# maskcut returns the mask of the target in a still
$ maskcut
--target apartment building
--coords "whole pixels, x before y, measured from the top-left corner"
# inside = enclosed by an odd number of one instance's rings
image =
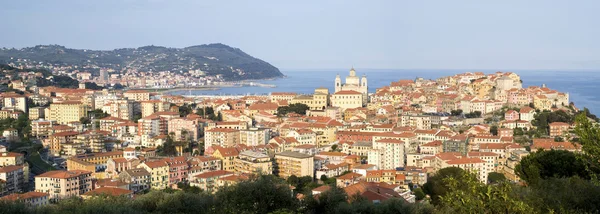
[[[307,176],[314,177],[314,157],[306,154],[295,152],[287,151],[275,154],[275,163],[274,170],[277,175],[285,179],[292,175],[299,177]]]
[[[35,176],[35,191],[38,192],[46,193],[50,195],[49,199],[53,200],[57,200],[73,196],[79,196],[91,190],[92,190],[92,172],[80,170],[67,171],[59,170],[54,170]]]
[[[240,153],[239,158],[234,160],[234,168],[236,172],[243,173],[253,173],[258,172],[266,175],[273,173],[273,164],[269,156],[263,153],[248,150]]]

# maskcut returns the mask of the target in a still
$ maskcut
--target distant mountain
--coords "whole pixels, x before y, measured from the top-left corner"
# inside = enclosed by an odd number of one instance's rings
[[[262,79],[279,77],[283,76],[279,69],[266,62],[249,55],[239,49],[222,44],[209,44],[180,48],[170,48],[158,46],[147,46],[136,48],[128,48],[111,50],[107,51],[72,49],[57,45],[41,45],[19,49],[12,49],[4,48],[0,49],[0,62],[9,63],[29,63],[33,65],[68,66],[78,66],[75,68],[96,72],[101,68],[111,68],[117,71],[122,71],[126,69],[134,69],[145,72],[161,71],[186,72],[193,70],[203,70],[207,76],[215,76],[219,75],[226,80]]]

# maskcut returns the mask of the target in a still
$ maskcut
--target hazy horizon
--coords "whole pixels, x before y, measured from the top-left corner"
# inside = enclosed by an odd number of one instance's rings
[[[379,69],[534,70],[600,70],[600,29],[596,26],[600,16],[600,2],[591,0],[573,2],[535,0],[527,1],[511,0],[496,2],[460,0],[454,1],[379,1],[375,2],[335,0],[325,1],[284,2],[272,0],[257,2],[237,1],[202,2],[192,1],[137,0],[77,1],[73,0],[55,1],[7,1],[0,10],[6,32],[0,42],[0,47],[17,48],[54,44],[77,49],[110,50],[120,48],[133,48],[150,45],[181,48],[200,44],[221,43],[238,48],[283,70],[310,69],[335,69],[350,67]]]

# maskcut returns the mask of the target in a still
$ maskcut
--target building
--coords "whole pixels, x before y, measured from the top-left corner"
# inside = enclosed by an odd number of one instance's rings
[[[21,111],[26,113],[28,112],[27,105],[27,100],[25,96],[14,93],[5,93],[1,95],[0,95],[3,99],[2,108],[5,109],[11,109]]]
[[[309,110],[316,110],[321,111],[326,109],[329,103],[329,90],[326,88],[316,88],[315,91],[313,95],[303,95],[297,96],[288,103],[291,104],[296,104],[298,103],[307,105],[309,108]]]
[[[29,108],[29,111],[28,116],[30,120],[37,120],[41,118],[41,119],[45,118],[45,113],[46,107],[31,107],[33,108]]]
[[[151,184],[151,180],[152,178],[150,172],[143,168],[135,168],[133,169],[125,170],[118,175],[118,179],[123,182],[129,184],[129,189],[135,192],[140,192],[150,188]]]
[[[147,101],[142,101],[140,102],[141,110],[142,117],[145,117],[155,113],[158,112],[168,111],[170,106],[170,103],[161,101],[159,100],[145,100]]]
[[[356,76],[356,72],[354,68],[351,68],[350,73],[349,71],[349,76],[347,76],[344,83],[342,83],[339,73],[337,76],[336,74],[335,83],[335,93],[342,91],[355,91],[360,93],[364,95],[364,102],[366,103],[367,94],[368,92],[368,87],[367,78],[364,74],[360,80],[358,76]]]
[[[138,166],[138,168],[142,168],[149,172],[151,175],[150,183],[150,187],[153,189],[164,189],[168,187],[169,183],[169,167],[165,161],[159,160],[157,161],[149,161],[142,163]]]
[[[27,192],[21,194],[17,193],[11,194],[0,198],[0,200],[8,201],[17,202],[23,203],[35,208],[35,207],[42,206],[49,204],[49,194],[45,193],[37,192]]]
[[[295,152],[287,151],[275,154],[275,161],[274,172],[280,177],[286,179],[292,175],[299,177],[307,176],[314,177],[314,157],[306,154]]]
[[[134,114],[134,103],[132,100],[124,99],[119,99],[115,100],[112,100],[108,102],[101,107],[102,110],[107,113],[113,117],[119,118],[125,120],[133,120]]]
[[[58,170],[54,170],[35,176],[35,191],[49,194],[49,199],[57,200],[73,196],[79,196],[91,190],[92,190],[92,172],[80,170],[66,171]]]
[[[567,134],[570,127],[570,125],[566,123],[562,122],[554,122],[549,124],[549,134],[551,137],[560,136]]]
[[[185,139],[193,141],[197,141],[201,136],[201,132],[203,128],[202,124],[199,120],[185,117],[180,118],[173,118],[168,121],[168,129],[169,133],[175,133],[175,140],[183,140]]]
[[[289,102],[297,96],[297,93],[289,92],[273,92],[270,94],[270,98],[271,102],[275,102],[284,100]]]
[[[250,128],[246,130],[240,130],[239,132],[240,134],[239,143],[242,144],[249,146],[253,146],[266,145],[268,142],[270,138],[270,129],[264,128]]]
[[[382,139],[373,142],[373,149],[368,152],[368,163],[376,165],[380,169],[395,169],[400,167],[404,167],[405,163],[404,150],[405,152],[405,142],[395,139]]]
[[[215,192],[218,188],[217,180],[220,178],[233,175],[233,172],[222,170],[217,170],[215,171],[211,171],[202,173],[195,176],[194,177],[190,183],[190,186],[196,186],[205,191],[210,193]]]
[[[0,180],[3,184],[0,190],[0,195],[2,196],[14,193],[21,192],[25,190],[25,186],[28,182],[28,177],[25,177],[25,173],[24,170],[26,169],[24,166],[13,165],[9,166],[0,167]]]
[[[333,94],[331,98],[331,106],[336,107],[338,107],[342,109],[346,109],[363,107],[364,99],[363,101],[363,96],[367,96],[357,91],[345,90],[341,90],[343,91],[338,91]]]
[[[139,101],[137,102],[143,101],[150,100],[150,94],[148,91],[142,90],[130,90],[122,94],[127,98],[130,100]]]
[[[83,117],[88,117],[88,107],[80,102],[76,101],[65,101],[58,103],[52,103],[45,114],[47,120],[51,120],[55,121],[60,124],[68,124],[71,122],[78,122]]]
[[[204,142],[205,149],[207,149],[212,146],[215,146],[230,147],[238,144],[239,142],[240,131],[239,130],[223,128],[212,128],[214,129],[206,130],[205,133],[205,144]]]
[[[239,153],[239,158],[234,160],[234,168],[236,172],[243,173],[254,173],[258,172],[267,175],[273,173],[273,164],[270,157],[263,153],[247,150]]]

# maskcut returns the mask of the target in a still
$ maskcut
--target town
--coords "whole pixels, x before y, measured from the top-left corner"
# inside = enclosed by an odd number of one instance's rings
[[[159,73],[152,73],[153,80],[138,77],[151,73],[128,76],[109,76],[107,70],[101,70],[98,77],[86,72],[77,72],[78,88],[39,87],[27,79],[43,75],[35,72],[25,72],[5,77],[11,89],[1,94],[0,127],[2,135],[0,160],[1,200],[21,201],[34,206],[42,206],[72,197],[91,198],[105,194],[130,198],[154,190],[194,188],[211,193],[222,187],[242,182],[257,174],[274,175],[288,181],[294,198],[302,199],[308,195],[317,196],[337,186],[350,195],[358,194],[375,203],[394,198],[414,204],[425,198],[422,188],[436,172],[453,166],[475,174],[479,182],[487,184],[502,176],[514,183],[523,182],[515,172],[516,165],[531,153],[540,150],[564,150],[581,153],[581,146],[570,141],[575,137],[573,120],[549,119],[554,115],[571,115],[582,111],[569,101],[569,93],[553,90],[543,85],[524,87],[520,75],[510,72],[468,72],[431,80],[422,78],[397,80],[390,76],[390,84],[370,94],[367,78],[352,68],[344,79],[339,75],[332,81],[335,91],[317,87],[310,96],[293,92],[274,92],[264,96],[222,97],[175,96],[137,89],[90,89],[85,82],[92,80],[99,85],[113,85],[117,83],[127,87],[168,84],[177,84]],[[299,180],[308,180],[309,184],[298,186]]]

